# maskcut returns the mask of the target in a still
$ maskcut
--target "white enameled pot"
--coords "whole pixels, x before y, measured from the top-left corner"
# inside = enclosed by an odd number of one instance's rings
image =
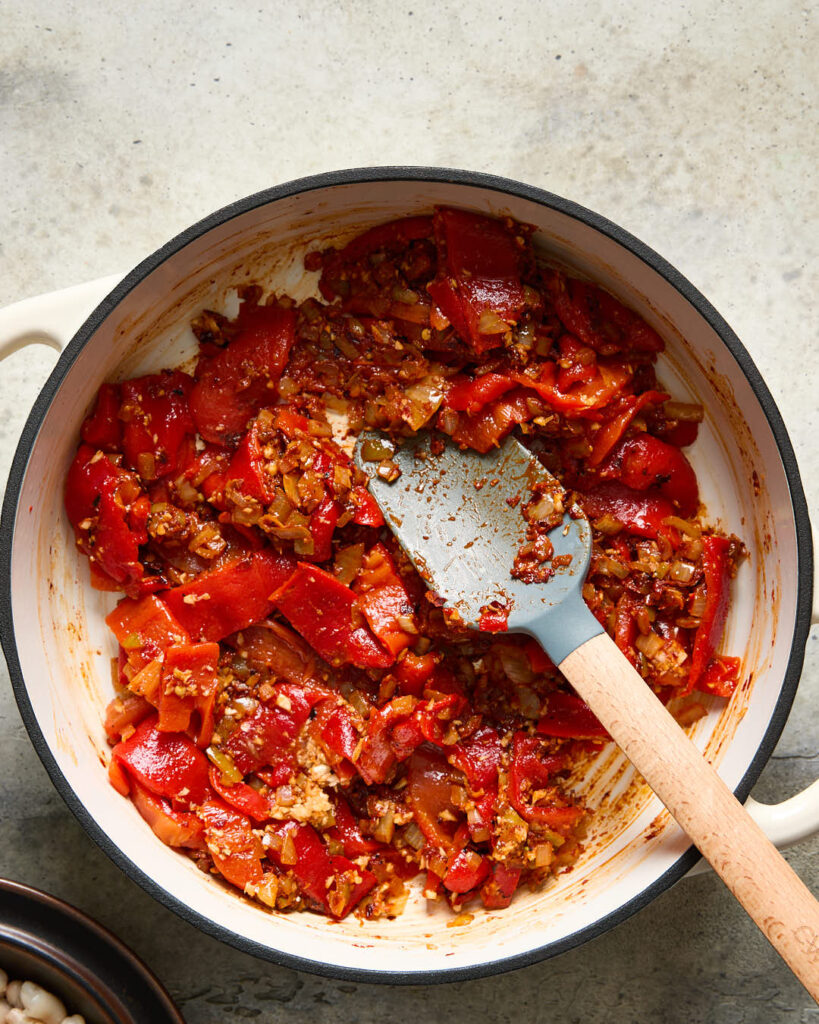
[[[103,710],[111,695],[110,660],[116,649],[102,619],[116,598],[93,590],[63,511],[63,481],[77,442],[79,427],[101,383],[178,365],[196,351],[189,320],[204,307],[230,311],[236,285],[258,281],[301,300],[315,290],[316,276],[303,271],[304,252],[349,238],[379,222],[449,204],[535,224],[537,244],[550,258],[599,283],[643,316],[667,341],[659,376],[676,398],[702,402],[707,416],[691,455],[711,517],[743,538],[750,552],[737,577],[723,649],[743,657],[742,684],[728,705],[716,699],[692,734],[739,797],[745,800],[781,733],[797,685],[811,616],[812,558],[809,520],[792,450],[777,408],[745,349],[709,303],[660,257],[618,227],[573,203],[516,182],[466,172],[419,168],[379,168],[326,174],[279,186],[223,209],[180,235],[127,275],[19,304],[0,314],[0,343],[6,350],[40,340],[64,349],[24,428],[5,498],[0,555],[2,641],[23,719],[52,780],[89,833],[118,865],[158,899],[209,933],[249,952],[292,967],[369,981],[426,982],[479,976],[535,962],[595,936],[643,906],[691,868],[698,856],[667,813],[611,747],[575,781],[596,813],[581,861],[541,892],[521,894],[505,912],[476,911],[470,924],[452,928],[449,912],[428,908],[418,894],[397,921],[335,923],[311,914],[279,915],[247,902],[156,839],[130,804],[106,782]],[[819,827],[819,788],[815,785],[783,806],[752,809],[782,846]]]

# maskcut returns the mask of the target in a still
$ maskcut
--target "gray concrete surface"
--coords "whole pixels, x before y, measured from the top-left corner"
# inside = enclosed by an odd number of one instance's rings
[[[747,345],[782,409],[799,459],[811,508],[819,502],[817,316],[817,17],[814,5],[791,2],[517,2],[299,2],[197,4],[178,0],[109,1],[7,0],[0,8],[0,304],[128,268],[187,224],[237,197],[304,174],[346,166],[397,163],[436,164],[497,172],[568,196],[618,221],[669,259],[712,300]],[[819,1020],[819,1011],[712,875],[685,880],[618,929],[558,959],[503,977],[441,987],[397,990],[325,980],[273,967],[218,944],[160,907],[118,871],[90,841],[56,795],[22,728],[3,665],[0,671],[0,873],[64,896],[117,931],[165,981],[191,1024],[239,1021],[352,1024],[400,1020],[486,1022],[800,1024]],[[789,724],[753,795],[770,802],[792,794],[816,777],[818,761],[819,644],[813,634],[803,682]],[[27,349],[0,366],[0,480],[4,480],[23,421],[55,356]],[[815,892],[819,889],[818,840],[789,851],[790,861]]]

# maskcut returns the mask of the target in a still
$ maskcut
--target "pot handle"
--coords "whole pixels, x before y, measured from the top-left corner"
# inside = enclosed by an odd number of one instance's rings
[[[76,332],[100,301],[119,283],[123,275],[117,274],[50,293],[22,300],[0,310],[0,360],[31,344],[45,344],[62,353]]]

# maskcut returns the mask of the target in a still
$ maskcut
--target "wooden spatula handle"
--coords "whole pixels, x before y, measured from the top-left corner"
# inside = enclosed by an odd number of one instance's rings
[[[813,997],[819,1002],[819,905],[813,896],[626,659],[606,633],[586,641],[558,666],[620,747],[717,872]]]

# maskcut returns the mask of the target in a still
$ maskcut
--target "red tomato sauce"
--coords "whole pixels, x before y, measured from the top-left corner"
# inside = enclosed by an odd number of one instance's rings
[[[670,399],[654,370],[663,341],[648,324],[602,289],[541,263],[526,225],[447,208],[372,228],[340,249],[309,253],[304,272],[317,272],[320,297],[297,305],[288,297],[246,287],[235,320],[206,310],[192,323],[201,351],[193,376],[175,369],[102,387],[66,480],[66,509],[96,587],[124,595],[107,619],[118,644],[117,691],[104,720],[112,751],[109,779],[160,839],[267,907],[370,919],[399,915],[408,898],[407,881],[420,875],[426,899],[502,910],[520,887],[536,888],[577,861],[586,807],[564,782],[579,754],[608,741],[605,731],[534,641],[506,633],[503,612],[487,609],[478,632],[449,619],[395,543],[361,473],[334,439],[327,412],[345,415],[351,433],[374,427],[398,437],[429,427],[466,448],[487,451],[515,430],[591,520],[595,547],[584,596],[592,611],[663,701],[686,697],[685,721],[705,712],[692,691],[730,697],[739,678],[740,660],[718,653],[742,544],[707,525],[685,447],[695,442],[702,408]],[[513,571],[536,583],[546,577],[547,546],[534,534]],[[557,499],[538,492],[527,505],[541,521]],[[393,473],[386,447],[378,471]]]

